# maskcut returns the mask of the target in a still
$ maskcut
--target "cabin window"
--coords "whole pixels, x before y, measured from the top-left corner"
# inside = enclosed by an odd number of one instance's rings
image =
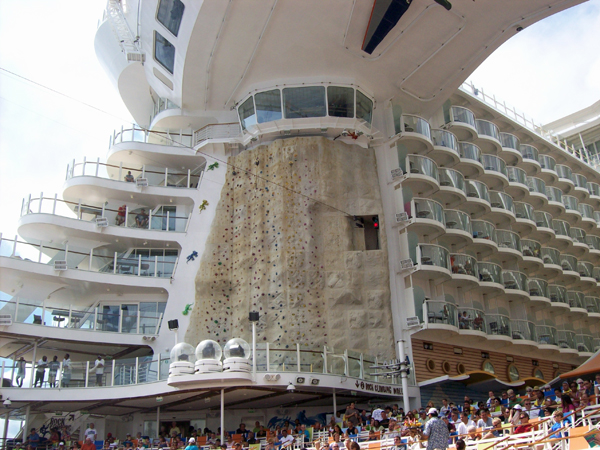
[[[156,30],[154,33],[155,41],[154,56],[157,61],[168,71],[172,74],[174,73],[175,47],[165,38],[159,33]]]
[[[281,99],[281,94],[279,89],[277,89],[259,93],[254,96],[258,123],[263,123],[278,120],[282,118]]]
[[[328,106],[328,115],[336,117],[353,118],[354,116],[354,89],[346,87],[330,86],[327,88]]]
[[[285,119],[297,118],[322,117],[326,116],[325,89],[322,85],[309,87],[287,88],[283,89],[283,97],[285,108]]]
[[[256,117],[253,99],[252,95],[238,108],[238,112],[242,127],[244,130],[251,126],[256,125]]]
[[[185,6],[180,0],[160,0],[157,15],[157,20],[163,25],[175,36],[177,36],[179,31]]]
[[[370,124],[372,123],[373,103],[369,98],[357,90],[356,93],[356,115],[357,119],[361,119]]]

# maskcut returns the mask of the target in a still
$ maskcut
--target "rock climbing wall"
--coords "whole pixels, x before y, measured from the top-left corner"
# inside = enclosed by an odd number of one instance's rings
[[[321,349],[327,344],[341,351],[349,349],[389,358],[395,354],[391,315],[388,262],[385,232],[374,151],[320,137],[299,137],[280,140],[230,158],[226,181],[196,278],[196,298],[185,340],[193,345],[208,337],[222,343],[233,337],[241,337],[251,342],[251,328],[247,313],[253,309],[261,312],[256,334],[258,343],[268,342],[273,348],[295,348],[297,342],[304,348]],[[353,215],[380,215],[380,250],[364,250],[363,231],[354,226]]]

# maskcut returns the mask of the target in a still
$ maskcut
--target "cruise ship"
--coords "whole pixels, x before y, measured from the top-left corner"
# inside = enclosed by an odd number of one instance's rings
[[[184,427],[235,430],[240,422],[271,424],[294,419],[310,424],[354,402],[361,407],[398,403],[408,410],[444,396],[458,400],[464,395],[543,384],[580,365],[600,348],[600,195],[597,126],[581,118],[595,115],[599,106],[546,128],[529,123],[463,81],[501,44],[531,24],[582,2],[560,0],[435,0],[237,0],[109,0],[95,39],[95,52],[137,124],[114,132],[105,160],[94,155],[67,162],[62,195],[24,197],[17,236],[0,238],[9,255],[0,257],[0,316],[3,417],[21,421],[25,429],[67,425],[75,437],[93,420],[99,437],[156,434],[174,421]],[[42,389],[34,388],[38,363],[45,356],[54,369],[46,369]],[[20,358],[28,367],[18,381]]]

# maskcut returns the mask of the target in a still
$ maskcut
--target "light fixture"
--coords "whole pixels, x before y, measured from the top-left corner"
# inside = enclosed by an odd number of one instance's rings
[[[169,320],[168,323],[169,330],[174,331],[172,330],[177,330],[179,327],[178,320],[176,319],[172,320]]]
[[[13,404],[12,403],[10,399],[8,397],[3,403],[4,406],[8,408],[9,407]]]
[[[287,391],[291,393],[295,392],[296,388],[294,384],[290,382],[288,386],[287,387]]]
[[[258,322],[259,320],[259,312],[255,311],[251,311],[249,314],[249,321],[252,322]]]

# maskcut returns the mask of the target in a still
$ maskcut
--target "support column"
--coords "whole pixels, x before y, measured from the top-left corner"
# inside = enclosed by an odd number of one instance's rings
[[[160,434],[160,406],[157,406],[157,410],[156,421],[157,425],[156,434],[157,439]]]
[[[220,437],[221,441],[221,445],[223,445],[224,441],[224,420],[225,422],[224,416],[225,390],[221,388],[220,405],[220,420],[221,426],[220,424],[221,430],[221,435]]]
[[[401,380],[403,400],[403,407],[405,412],[409,411],[408,381],[406,370],[407,369],[404,365],[405,359],[406,361],[406,356],[404,348],[404,340],[398,341],[399,356],[402,366],[401,372],[400,377],[401,375]]]
[[[23,441],[27,435],[28,437],[29,432],[30,412],[30,404],[28,404],[26,408],[25,418],[25,422],[23,430]]]
[[[332,397],[333,401],[333,410],[334,420],[337,416],[336,414],[337,412],[337,404],[336,391],[334,387],[333,389],[333,393]]]
[[[257,364],[256,345],[256,322],[252,320],[252,363],[253,361],[252,370],[253,380],[256,381]]]
[[[9,423],[10,411],[6,413],[5,417],[5,421],[3,433],[3,450],[7,450],[7,439],[8,429]]]
[[[35,366],[37,354],[37,340],[34,344],[32,359],[31,370],[30,383],[30,387],[33,387],[35,374]]]

